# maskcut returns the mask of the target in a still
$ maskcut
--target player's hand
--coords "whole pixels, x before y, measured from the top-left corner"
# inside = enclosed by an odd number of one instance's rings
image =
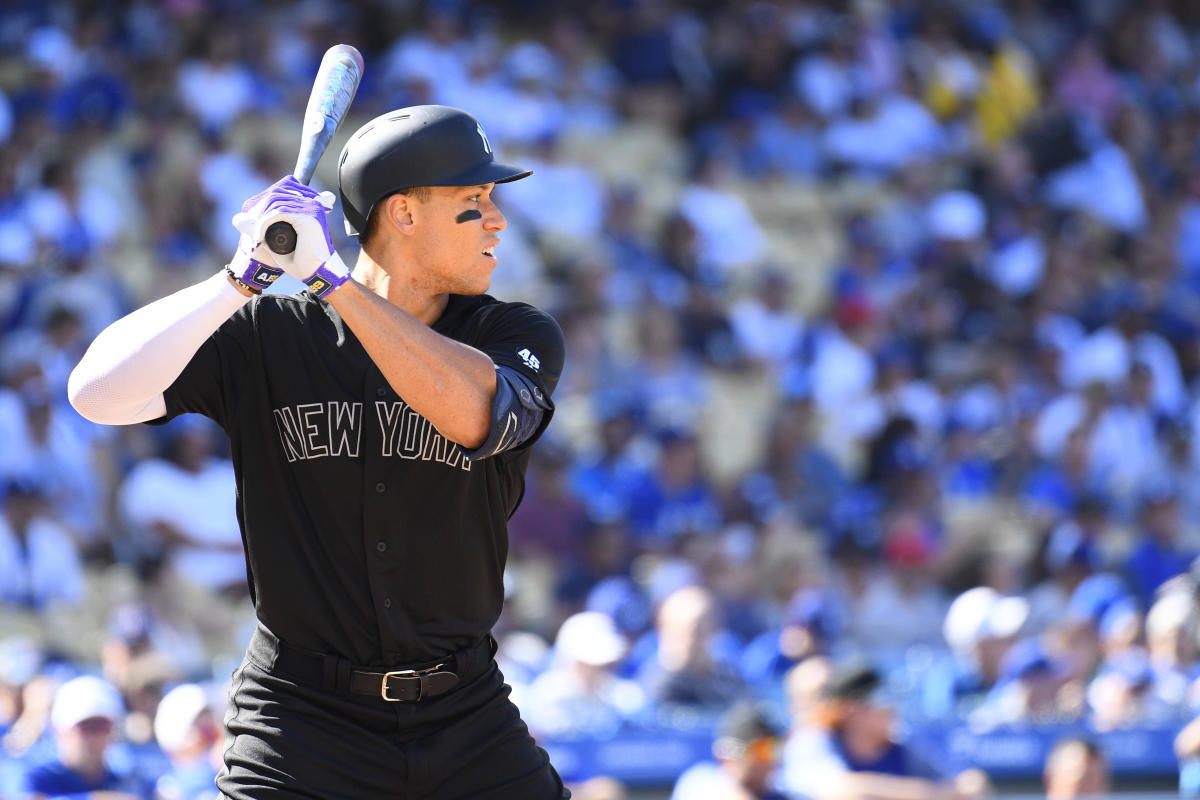
[[[332,246],[326,219],[335,202],[332,192],[317,192],[288,175],[269,188],[261,202],[233,217],[235,226],[255,242],[263,241],[268,227],[281,221],[290,224],[296,232],[296,246],[292,253],[285,254],[271,253],[275,266],[306,284],[318,296],[324,296],[349,280],[349,271]]]
[[[266,204],[266,199],[275,185],[253,196],[244,202],[241,214],[234,217],[234,223],[242,232],[234,255],[229,264],[229,268],[236,278],[258,291],[268,288],[284,271],[275,266],[274,254],[266,245],[262,238],[256,240],[251,232],[243,230],[237,225],[238,217],[246,214],[255,219]]]

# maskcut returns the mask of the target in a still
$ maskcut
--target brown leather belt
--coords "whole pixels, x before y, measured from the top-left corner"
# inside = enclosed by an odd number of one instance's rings
[[[459,682],[458,674],[445,668],[444,663],[425,670],[395,670],[382,673],[356,670],[351,670],[348,690],[354,694],[378,696],[388,702],[415,702],[427,697],[434,697],[445,693],[454,688]]]
[[[495,654],[495,641],[489,634],[470,646],[435,662],[398,669],[357,667],[337,656],[298,648],[280,640],[260,624],[252,636],[249,649],[251,657],[273,672],[314,687],[379,698],[388,702],[416,702],[446,694],[462,682],[482,672]]]

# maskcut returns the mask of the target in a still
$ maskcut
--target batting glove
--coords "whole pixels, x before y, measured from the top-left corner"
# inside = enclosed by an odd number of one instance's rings
[[[251,232],[238,225],[238,218],[245,214],[252,218],[256,218],[266,204],[266,198],[276,186],[274,185],[246,200],[242,207],[242,212],[234,217],[234,224],[241,232],[237,249],[228,266],[229,270],[238,281],[259,292],[269,287],[284,271],[274,265],[275,254],[268,248],[262,238],[255,239]]]
[[[351,273],[333,247],[325,218],[334,205],[334,195],[330,192],[317,192],[289,176],[272,185],[260,202],[234,217],[234,225],[255,242],[263,242],[267,228],[278,222],[290,223],[296,233],[296,248],[289,254],[270,253],[275,266],[306,284],[319,297],[325,296],[348,281]]]

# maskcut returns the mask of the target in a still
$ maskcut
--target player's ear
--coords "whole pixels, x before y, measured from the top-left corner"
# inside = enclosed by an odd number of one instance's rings
[[[384,199],[384,210],[388,224],[404,235],[412,235],[414,223],[413,213],[414,209],[413,198],[401,193],[396,193]]]

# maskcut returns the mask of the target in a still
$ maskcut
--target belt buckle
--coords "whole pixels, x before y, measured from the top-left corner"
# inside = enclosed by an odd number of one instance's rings
[[[381,683],[381,698],[388,702],[403,702],[404,698],[395,698],[388,696],[389,682],[392,677],[403,678],[418,678],[418,689],[417,696],[412,702],[417,702],[422,699],[424,683],[421,679],[426,675],[439,671],[446,665],[442,663],[424,670],[397,670],[384,673]]]

